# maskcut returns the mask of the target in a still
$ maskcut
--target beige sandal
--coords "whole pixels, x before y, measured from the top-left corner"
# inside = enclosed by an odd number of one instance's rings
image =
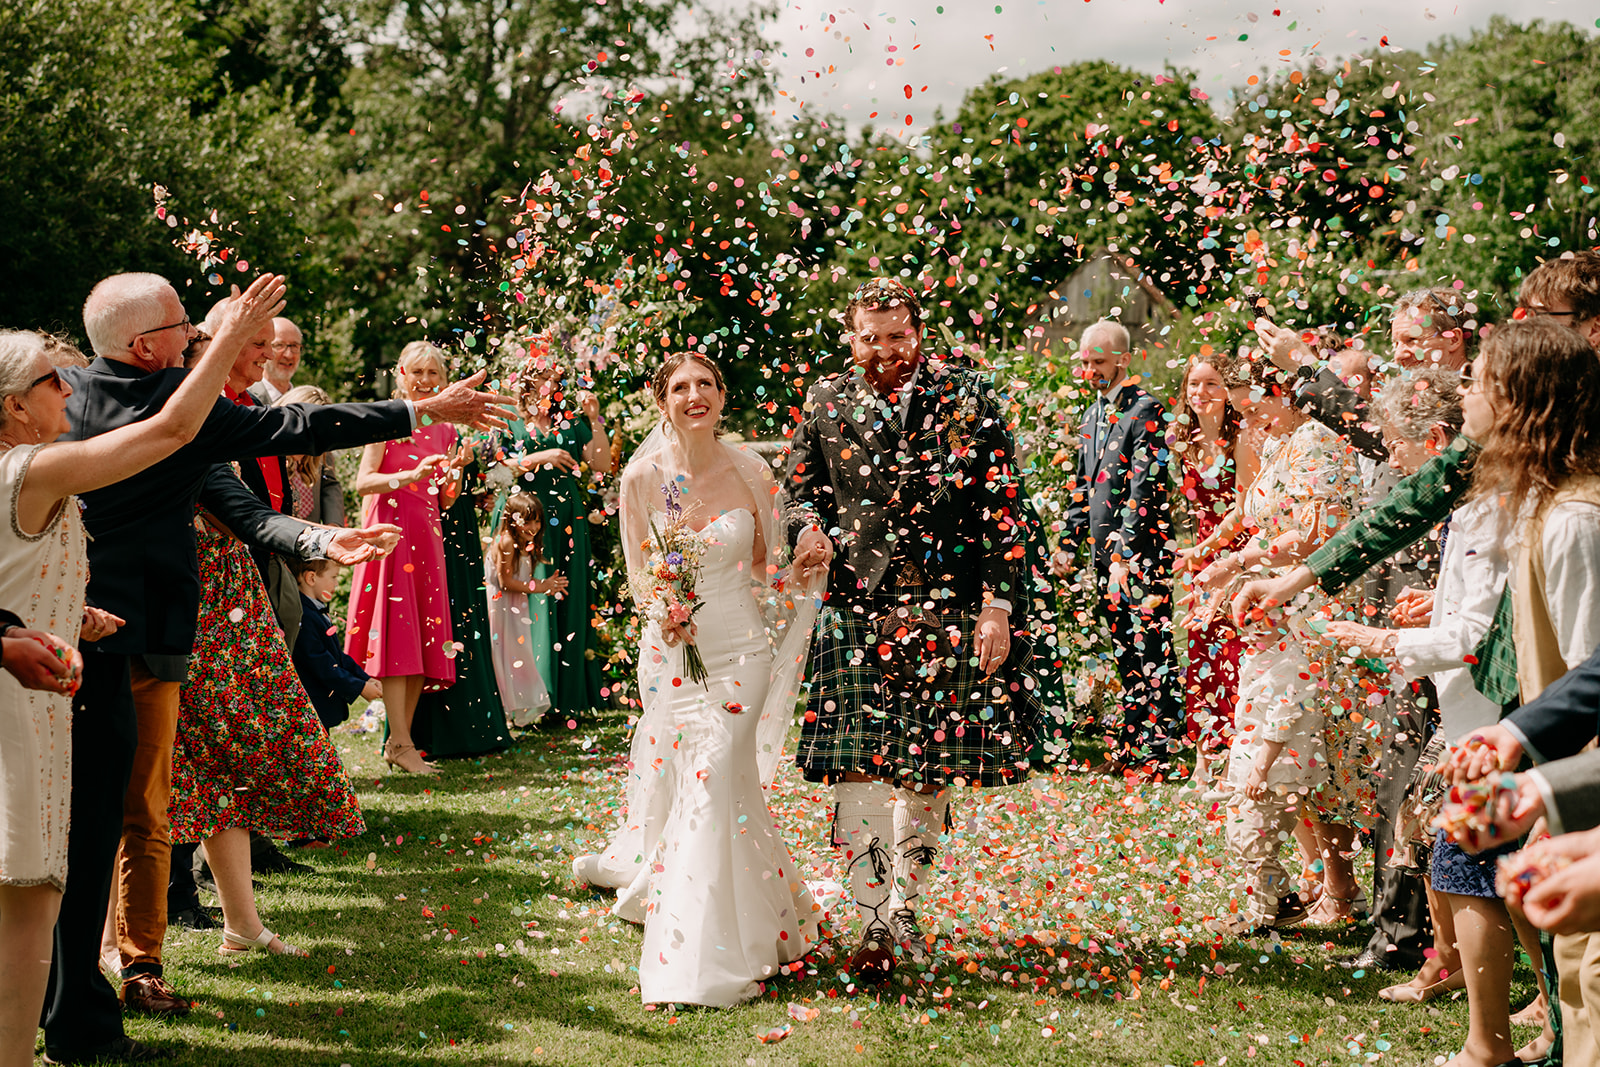
[[[248,955],[253,949],[270,954],[309,957],[309,952],[283,941],[272,931],[263,925],[261,932],[253,938],[244,937],[224,927],[224,940],[218,949],[219,955],[228,957]],[[283,948],[275,951],[270,947],[276,939]],[[230,940],[235,946],[229,945]]]

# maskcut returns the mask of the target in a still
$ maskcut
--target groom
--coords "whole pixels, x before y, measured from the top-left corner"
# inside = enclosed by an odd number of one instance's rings
[[[819,615],[812,661],[812,686],[796,759],[806,780],[833,784],[836,801],[835,845],[842,847],[865,930],[849,971],[860,982],[884,982],[895,966],[894,941],[919,960],[927,948],[915,914],[947,816],[949,785],[996,786],[1023,780],[1039,707],[1026,641],[1012,639],[1020,625],[1011,608],[1023,605],[1024,542],[1013,443],[990,382],[978,373],[923,356],[922,308],[917,296],[897,279],[878,278],[861,285],[849,300],[844,316],[854,367],[812,385],[785,474],[790,506],[786,524],[797,570],[828,566],[830,595]]]

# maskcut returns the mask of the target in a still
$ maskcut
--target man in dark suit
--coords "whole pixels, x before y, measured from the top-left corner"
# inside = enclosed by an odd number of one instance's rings
[[[1168,514],[1166,414],[1163,404],[1127,378],[1132,345],[1126,328],[1106,319],[1090,325],[1079,339],[1079,375],[1100,394],[1082,421],[1077,464],[1054,565],[1059,575],[1068,572],[1071,555],[1087,542],[1092,569],[1100,589],[1099,608],[1109,627],[1122,686],[1122,729],[1105,769],[1118,773],[1131,767],[1161,771],[1170,766],[1170,740],[1180,732],[1183,718],[1171,641],[1170,582],[1172,559]]]
[[[131,479],[84,495],[84,522],[91,536],[89,600],[126,623],[86,652],[84,682],[76,700],[69,876],[57,928],[52,992],[45,1019],[47,1057],[53,1062],[142,1061],[154,1051],[124,1036],[117,997],[98,970],[99,945],[113,873],[117,873],[117,933],[123,959],[124,999],[131,1009],[177,1014],[188,1009],[162,978],[160,956],[166,924],[169,850],[167,796],[180,685],[193,644],[200,589],[193,525],[194,507],[215,463],[264,455],[323,451],[409,435],[419,417],[498,425],[492,414],[505,400],[473,390],[482,374],[425,401],[246,410],[221,398],[192,443]],[[97,357],[89,367],[60,369],[72,388],[68,410],[73,438],[88,438],[154,414],[181,383],[183,353],[195,333],[174,288],[156,274],[124,274],[101,281],[85,303],[85,328]]]
[[[787,524],[797,569],[830,566],[829,596],[819,615],[812,658],[812,686],[796,758],[807,780],[832,783],[837,801],[837,828],[865,933],[849,970],[858,982],[883,981],[894,968],[894,941],[914,957],[927,950],[915,912],[946,817],[949,785],[998,786],[1026,778],[1038,711],[1037,685],[1026,667],[1031,654],[1011,607],[1026,608],[1019,494],[1011,436],[991,384],[981,374],[922,355],[922,305],[898,280],[880,277],[858,288],[844,313],[855,367],[811,386],[784,479],[791,503]]]

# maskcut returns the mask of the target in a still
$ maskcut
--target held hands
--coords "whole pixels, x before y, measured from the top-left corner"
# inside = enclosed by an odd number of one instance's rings
[[[466,378],[452,383],[433,396],[413,402],[420,421],[423,415],[432,420],[465,424],[480,430],[502,428],[507,425],[506,420],[514,415],[514,398],[488,392],[480,392],[475,388],[485,380],[487,371],[481,370]]]
[[[1523,911],[1534,924],[1555,934],[1590,932],[1600,929],[1600,834],[1591,830],[1547,838],[1502,861],[1497,884],[1508,902],[1520,904]]]
[[[81,655],[58,636],[46,632],[23,628],[9,630],[1,643],[0,666],[11,673],[23,687],[35,690],[68,694],[75,693],[81,680],[83,664]]]
[[[1475,781],[1493,774],[1515,769],[1524,754],[1521,744],[1503,725],[1495,724],[1473,731],[1450,751],[1448,758],[1439,767],[1440,773],[1452,784]]]
[[[826,574],[831,564],[834,550],[832,541],[818,527],[812,526],[803,531],[798,538],[792,562],[792,571],[801,587],[808,587],[816,574]]]
[[[1341,648],[1356,647],[1367,657],[1380,658],[1394,651],[1397,634],[1394,630],[1376,628],[1344,620],[1333,620],[1327,623],[1326,636]]]
[[[326,557],[347,566],[382,558],[392,552],[399,542],[402,532],[401,527],[391,524],[377,524],[364,528],[350,529],[340,528],[326,549]]]
[[[124,624],[125,620],[111,613],[93,606],[86,605],[79,635],[79,641],[95,641],[113,634]]]
[[[230,296],[219,309],[218,337],[230,330],[236,332],[243,338],[251,338],[286,308],[286,282],[282,275],[265,274],[256,278],[242,294],[237,285],[232,286]]]

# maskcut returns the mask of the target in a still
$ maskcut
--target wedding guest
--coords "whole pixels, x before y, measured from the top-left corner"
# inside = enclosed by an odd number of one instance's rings
[[[1221,550],[1236,548],[1242,525],[1222,526],[1254,479],[1261,463],[1253,447],[1243,439],[1241,414],[1228,399],[1229,385],[1238,383],[1241,373],[1235,358],[1217,350],[1191,358],[1180,383],[1177,408],[1168,441],[1181,458],[1181,481],[1179,490],[1194,524],[1195,545],[1177,554],[1180,572],[1203,570]],[[1243,647],[1235,626],[1220,612],[1204,630],[1188,630],[1188,664],[1185,674],[1187,736],[1197,747],[1197,776],[1202,782],[1211,779],[1211,763],[1226,756],[1232,738],[1239,658]]]
[[[454,663],[457,679],[451,687],[423,692],[412,722],[412,741],[432,759],[468,757],[501,750],[513,745],[496,681],[490,619],[485,601],[485,568],[483,542],[479,527],[479,504],[484,486],[482,455],[488,448],[480,439],[464,439],[448,458],[445,469],[459,484],[454,501],[444,507],[441,516],[445,569],[445,582],[450,604],[451,628],[457,648]]]
[[[1361,894],[1352,877],[1347,828],[1324,820],[1312,805],[1312,793],[1330,781],[1330,755],[1324,729],[1336,702],[1319,663],[1324,656],[1319,638],[1302,617],[1293,620],[1286,640],[1259,634],[1249,637],[1240,663],[1235,728],[1224,785],[1232,791],[1228,819],[1230,839],[1255,872],[1254,889],[1238,917],[1217,923],[1218,931],[1241,934],[1302,921],[1307,917],[1299,895],[1290,896],[1276,860],[1276,827],[1289,828],[1289,818],[1310,819],[1318,835],[1324,893],[1353,907]],[[1249,534],[1243,548],[1220,556],[1197,577],[1194,600],[1202,605],[1194,621],[1202,625],[1234,583],[1256,570],[1279,570],[1306,557],[1348,518],[1358,487],[1358,471],[1342,438],[1292,405],[1285,377],[1264,362],[1245,361],[1246,383],[1230,387],[1230,401],[1245,414],[1262,422],[1267,435],[1259,474],[1238,503],[1238,517]],[[1263,831],[1270,840],[1270,857],[1255,855],[1264,846],[1246,845]],[[1324,601],[1310,606],[1305,614],[1332,608]]]
[[[301,596],[304,622],[292,654],[293,665],[324,727],[329,730],[348,719],[350,704],[359,697],[373,702],[382,698],[382,683],[367,674],[345,651],[336,636],[337,630],[327,614],[327,605],[336,595],[341,565],[330,559],[297,561],[295,568],[298,589]]]
[[[165,981],[160,960],[165,930],[170,843],[167,812],[172,737],[198,610],[199,584],[192,519],[197,498],[241,535],[280,551],[339,552],[353,561],[369,548],[361,532],[314,529],[259,505],[231,472],[213,489],[214,464],[278,452],[320,451],[408,433],[416,418],[463,418],[494,426],[500,397],[474,391],[482,376],[452,386],[444,395],[420,404],[355,404],[320,408],[246,409],[217,398],[195,440],[147,471],[85,495],[84,521],[92,539],[89,600],[127,621],[86,655],[81,701],[96,711],[76,733],[71,818],[83,848],[75,847],[56,931],[55,976],[46,1022],[46,1049],[52,1058],[86,1059],[126,1045],[117,995],[100,972],[98,951],[113,877],[118,884],[116,920],[124,975],[122,1001],[130,1010],[177,1014],[189,1006]],[[98,356],[87,368],[59,371],[72,390],[67,405],[75,437],[88,438],[151,416],[186,378],[178,367],[195,333],[174,288],[156,274],[123,274],[101,281],[84,305],[85,328]],[[115,863],[118,845],[126,845],[122,864]]]
[[[222,345],[152,417],[85,441],[51,444],[71,428],[67,408],[73,389],[51,362],[51,346],[42,335],[20,331],[0,331],[0,490],[9,505],[9,520],[0,524],[0,600],[24,608],[3,625],[8,673],[0,676],[0,990],[0,1063],[31,1063],[52,954],[51,941],[71,863],[89,842],[104,844],[112,828],[69,825],[74,757],[74,717],[81,732],[106,726],[93,720],[98,708],[72,707],[82,676],[78,640],[94,642],[115,632],[123,619],[84,605],[89,549],[74,496],[116,482],[171,455],[199,432],[227,373],[233,349],[281,306],[282,280],[267,275],[251,286],[222,327]],[[60,673],[38,671],[17,641],[29,641],[55,658]],[[84,1053],[124,1056],[139,1054],[145,1046],[123,1039]],[[95,767],[97,753],[86,747],[76,754],[80,769]],[[54,682],[47,690],[21,679]],[[103,912],[93,920],[92,933],[98,936]]]
[[[457,439],[455,428],[445,421],[417,427],[407,439],[368,445],[363,452],[355,489],[363,498],[366,521],[395,523],[404,531],[399,549],[388,557],[356,568],[348,608],[346,650],[366,672],[382,681],[388,736],[383,755],[388,765],[413,773],[436,773],[437,768],[423,759],[410,736],[411,721],[424,688],[444,688],[455,683],[453,633],[445,570],[441,507],[453,502],[458,484],[441,471]],[[396,369],[399,396],[416,403],[436,394],[447,377],[441,350],[426,341],[412,341],[402,349]]]
[[[265,407],[280,403],[284,395],[294,388],[292,379],[300,363],[304,345],[302,333],[296,325],[287,318],[279,317],[273,320],[273,335],[269,344],[269,357],[262,379],[251,387],[251,394]]]
[[[594,628],[593,555],[588,518],[589,494],[585,469],[610,469],[610,446],[597,398],[587,390],[574,390],[569,369],[546,352],[534,352],[525,366],[517,388],[520,418],[502,434],[498,449],[502,462],[516,472],[518,489],[538,495],[545,512],[545,557],[552,572],[566,575],[570,584],[563,598],[551,605],[550,630],[554,661],[549,685],[553,711],[568,717],[602,705],[598,636]],[[512,489],[502,489],[489,526],[498,529],[501,511]]]
[[[549,594],[561,595],[568,587],[568,578],[562,574],[535,577],[535,571],[543,569],[544,513],[538,499],[529,493],[515,493],[506,501],[499,529],[494,534],[485,561],[485,581],[494,671],[505,716],[518,728],[536,724],[551,704],[538,660],[543,633],[535,633],[532,598],[537,595],[542,603]]]

